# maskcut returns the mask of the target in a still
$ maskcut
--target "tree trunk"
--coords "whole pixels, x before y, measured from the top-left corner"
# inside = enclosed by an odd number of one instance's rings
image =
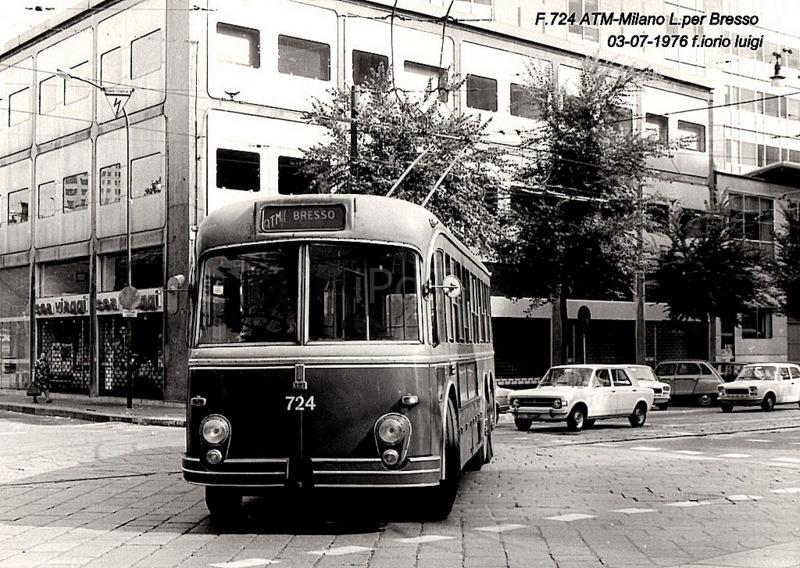
[[[556,294],[551,300],[552,310],[551,323],[552,321],[552,350],[551,365],[557,365],[567,363],[567,347],[570,341],[567,310],[567,298],[560,294]]]

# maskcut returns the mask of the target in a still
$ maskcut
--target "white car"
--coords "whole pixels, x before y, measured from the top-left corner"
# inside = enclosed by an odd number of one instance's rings
[[[638,382],[639,386],[650,388],[654,391],[654,398],[653,405],[660,410],[667,410],[671,396],[671,388],[669,384],[659,381],[652,368],[646,365],[626,365],[626,369]]]
[[[647,412],[653,403],[654,393],[652,389],[639,386],[623,365],[563,365],[550,368],[536,388],[516,391],[511,395],[511,409],[517,429],[523,431],[529,429],[533,421],[566,421],[568,428],[574,432],[594,424],[595,420],[620,417],[627,417],[632,426],[641,427],[645,423]]]
[[[760,363],[744,365],[735,380],[718,386],[718,401],[723,412],[731,412],[734,405],[749,406],[760,405],[764,411],[773,411],[775,404],[788,404],[800,402],[800,365],[786,363]]]

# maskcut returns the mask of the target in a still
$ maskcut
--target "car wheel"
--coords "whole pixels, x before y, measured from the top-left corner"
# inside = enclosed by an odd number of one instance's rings
[[[450,514],[456,497],[461,472],[460,461],[460,450],[457,435],[457,417],[453,401],[448,398],[445,431],[445,444],[444,453],[445,460],[444,477],[436,487],[430,489],[424,502],[425,517],[429,520],[443,520]]]
[[[226,487],[205,486],[205,503],[213,523],[222,524],[226,524],[232,522],[236,518],[241,506],[242,495],[241,494]]]
[[[731,413],[733,409],[733,405],[729,403],[721,403],[720,406],[723,413]]]
[[[596,422],[596,419],[585,419],[584,423],[586,428],[589,428],[594,426]]]
[[[661,403],[657,405],[657,408],[660,410],[667,410],[669,406],[669,404],[667,403]]]
[[[514,421],[516,428],[520,431],[525,431],[529,430],[529,429],[532,424],[532,420],[528,419],[516,418],[515,416]]]
[[[699,406],[706,407],[711,406],[714,401],[714,397],[710,394],[700,394],[696,399],[696,401]]]
[[[586,424],[586,420],[585,411],[582,406],[576,406],[570,413],[567,418],[567,425],[569,430],[577,432],[582,430]]]
[[[645,424],[647,412],[647,407],[643,404],[638,404],[635,408],[633,412],[629,417],[629,421],[632,427],[641,427]]]
[[[775,405],[775,396],[770,393],[765,396],[761,403],[761,407],[765,412],[769,412],[773,410]]]

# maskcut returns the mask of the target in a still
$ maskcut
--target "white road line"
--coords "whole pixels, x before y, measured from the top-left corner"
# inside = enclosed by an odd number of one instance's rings
[[[699,451],[685,450],[678,450],[674,453],[689,455],[695,456],[698,455],[702,455],[704,452]]]
[[[215,563],[208,565],[214,568],[250,568],[258,566],[267,566],[267,565],[279,563],[281,561],[259,558],[252,558],[236,561],[219,563]]]
[[[372,551],[374,548],[358,546],[343,546],[341,547],[336,547],[324,550],[314,551],[309,551],[308,554],[312,554],[320,556],[337,556]]]
[[[639,514],[643,513],[656,512],[655,509],[631,508],[626,508],[622,509],[608,511],[613,513],[634,514]]]
[[[758,443],[770,443],[771,441],[772,440],[760,439],[746,439],[745,441],[749,442]]]
[[[593,515],[579,514],[573,513],[558,516],[550,517],[546,517],[545,520],[550,520],[564,522],[569,522],[586,519],[597,518]]]
[[[782,488],[776,489],[771,490],[772,493],[779,494],[791,494],[800,493],[800,488],[796,487],[790,487],[786,488]]]
[[[492,532],[499,533],[517,529],[526,528],[526,525],[509,523],[482,527],[472,529],[478,531]]]
[[[772,461],[782,462],[789,463],[800,464],[800,458],[784,457],[781,457],[777,458],[773,458]]]
[[[422,536],[407,538],[400,538],[392,539],[396,542],[412,544],[419,544],[453,539],[454,537],[447,536],[433,535],[426,535]]]
[[[749,454],[731,453],[727,453],[729,454],[722,454],[717,457],[724,458],[748,458],[753,456]]]
[[[761,499],[761,496],[753,495],[747,495],[741,494],[743,495],[733,495],[725,497],[725,499],[732,502],[753,501],[757,501]]]
[[[629,449],[640,451],[659,451],[662,449],[658,447],[642,446],[634,446],[636,447],[632,447]]]
[[[712,504],[712,501],[704,500],[699,500],[695,501],[690,499],[689,501],[685,501],[669,503],[664,504],[667,506],[680,507],[684,508],[687,507],[693,507]]]

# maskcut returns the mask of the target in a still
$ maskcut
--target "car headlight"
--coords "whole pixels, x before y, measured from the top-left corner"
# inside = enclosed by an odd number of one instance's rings
[[[220,415],[210,415],[203,419],[200,426],[201,436],[205,442],[211,445],[219,445],[223,443],[229,438],[231,431],[231,425],[227,419]]]
[[[390,445],[395,445],[401,443],[406,437],[410,433],[411,427],[410,423],[406,417],[402,415],[393,413],[382,416],[375,425],[375,433],[378,439],[385,444]]]
[[[718,391],[720,394],[724,394],[725,390],[724,386],[720,385],[719,387],[718,385]]]
[[[672,388],[668,385],[664,385],[662,388],[662,392],[665,393],[669,393],[671,389]]]
[[[558,409],[562,408],[563,404],[563,401],[560,399],[555,399],[552,404],[553,408]]]
[[[751,386],[750,385],[749,390],[750,395],[756,395],[758,392],[758,387],[756,386]]]
[[[518,408],[520,405],[519,399],[515,398],[511,400],[511,406],[515,407],[513,408]]]

